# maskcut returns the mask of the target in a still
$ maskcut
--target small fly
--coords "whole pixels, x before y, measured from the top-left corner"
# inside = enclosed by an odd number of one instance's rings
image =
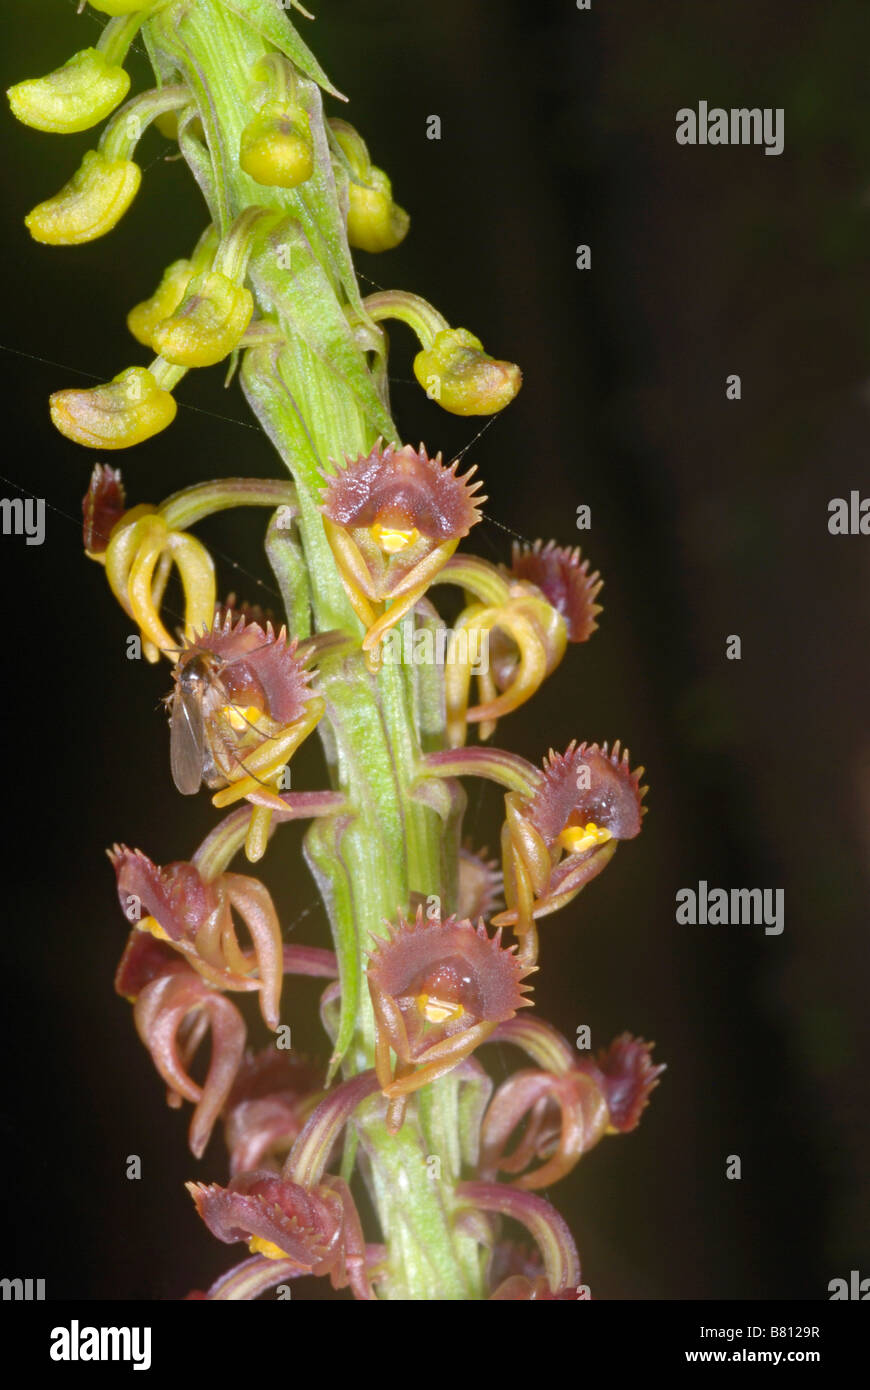
[[[188,659],[180,659],[174,671],[175,689],[166,701],[171,705],[170,728],[170,753],[172,777],[178,791],[185,795],[196,794],[207,771],[214,766],[206,735],[206,719],[212,712],[206,705],[225,705],[229,702],[220,679],[224,662],[212,652],[198,652]]]

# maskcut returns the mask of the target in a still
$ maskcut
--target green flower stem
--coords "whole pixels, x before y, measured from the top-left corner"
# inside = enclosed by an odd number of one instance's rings
[[[132,42],[142,25],[146,16],[141,12],[111,19],[104,27],[96,46],[98,50],[102,52],[109,63],[119,66],[123,65]]]
[[[160,115],[179,110],[190,103],[190,92],[184,86],[166,86],[137,95],[124,105],[105,126],[100,141],[100,150],[109,159],[131,159],[138,143],[148,125]]]
[[[425,756],[421,762],[421,775],[448,777],[473,776],[496,782],[508,790],[518,792],[527,798],[532,797],[541,785],[542,777],[540,771],[520,756],[507,751],[485,746],[474,746],[465,748],[434,752]]]
[[[285,482],[242,478],[226,478],[193,486],[171,496],[160,506],[159,511],[170,530],[186,529],[202,519],[218,511],[244,506],[286,507],[296,509],[296,494],[293,485]]]
[[[364,302],[366,310],[376,323],[391,319],[401,321],[412,328],[424,349],[429,349],[438,333],[447,330],[450,326],[445,318],[430,304],[418,296],[406,291],[383,291],[367,296]]]
[[[209,200],[211,217],[223,232],[250,207],[265,206],[284,213],[282,225],[257,225],[249,273],[259,310],[278,324],[283,341],[251,348],[245,352],[240,378],[252,408],[293,475],[298,492],[298,532],[308,571],[315,631],[342,629],[358,641],[362,636],[325,537],[318,505],[322,474],[371,449],[377,437],[398,438],[385,402],[383,364],[377,361],[378,333],[364,309],[348,249],[320,103],[307,50],[296,50],[293,29],[273,6],[241,9],[213,0],[198,0],[163,11],[146,25],[149,49],[169,81],[181,77],[193,94],[208,141],[212,168],[204,172],[201,156],[189,159]],[[455,878],[455,828],[427,803],[411,796],[422,751],[415,721],[420,676],[410,666],[385,666],[374,676],[358,648],[322,657],[319,686],[327,707],[321,725],[333,786],[345,796],[350,812],[316,819],[306,834],[306,855],[329,912],[341,977],[341,1016],[335,1051],[347,1078],[370,1069],[374,1061],[374,1021],[364,976],[366,952],[398,909],[409,911],[412,892],[445,896]],[[387,1243],[387,1277],[378,1287],[385,1298],[466,1300],[483,1297],[483,1259],[479,1244],[455,1226],[456,1148],[462,1125],[459,1084],[450,1076],[430,1087],[419,1105],[412,1099],[400,1134],[387,1134],[380,1096],[364,1104],[355,1121],[368,1182]],[[294,190],[265,188],[248,179],[237,164],[241,131],[251,115],[250,71],[268,51],[262,33],[276,33],[301,70],[297,91],[311,124],[316,170],[305,184]],[[347,310],[368,329],[371,364],[348,322]],[[300,579],[290,556],[289,589],[298,595]],[[444,746],[444,730],[437,739],[429,728],[426,747]]]

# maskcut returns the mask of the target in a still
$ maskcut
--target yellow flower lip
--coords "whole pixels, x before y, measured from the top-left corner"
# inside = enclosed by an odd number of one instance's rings
[[[464,328],[448,328],[436,334],[430,347],[419,352],[414,359],[413,368],[416,379],[441,406],[450,413],[462,416],[495,414],[514,399],[522,384],[522,373],[516,364],[495,359],[486,353],[480,340]]]
[[[440,999],[433,995],[421,994],[416,999],[418,1008],[428,1022],[433,1023],[438,1023],[461,1018],[465,1011],[462,1004]]]
[[[158,325],[173,315],[183,301],[189,284],[195,273],[191,260],[179,259],[168,266],[154,295],[133,307],[127,317],[127,324],[130,331],[141,344],[153,349],[153,336]]]
[[[377,522],[370,527],[370,532],[375,543],[388,555],[396,554],[406,549],[417,541],[420,537],[419,531],[413,527],[406,529],[387,525]]]
[[[579,854],[609,841],[612,837],[610,831],[590,821],[584,826],[567,826],[559,837],[558,843],[571,854]]]
[[[278,1247],[275,1243],[258,1236],[252,1236],[249,1242],[249,1249],[252,1254],[262,1254],[266,1259],[277,1260],[283,1260],[288,1258],[285,1252]]]

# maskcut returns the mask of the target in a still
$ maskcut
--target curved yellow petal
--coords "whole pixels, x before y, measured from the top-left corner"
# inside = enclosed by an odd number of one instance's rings
[[[203,544],[194,537],[182,532],[172,532],[168,541],[169,550],[178,569],[185,597],[185,629],[188,639],[204,629],[210,630],[213,623],[216,599],[216,586],[214,566],[211,556]]]
[[[153,581],[155,568],[167,544],[168,533],[164,522],[157,516],[143,518],[139,532],[139,547],[130,570],[128,585],[128,596],[132,614],[146,638],[163,651],[178,647],[161,622],[154,602]]]

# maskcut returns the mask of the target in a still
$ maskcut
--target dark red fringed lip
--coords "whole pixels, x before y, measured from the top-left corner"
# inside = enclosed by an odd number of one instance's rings
[[[475,494],[481,485],[480,481],[470,482],[475,468],[461,476],[457,475],[458,460],[450,465],[443,464],[440,453],[431,459],[422,444],[418,452],[408,445],[398,448],[391,444],[382,449],[379,443],[368,456],[361,456],[326,478],[321,510],[333,522],[346,528],[368,528],[376,523],[416,530],[427,539],[443,541],[465,537],[480,518],[479,507],[487,498]]]
[[[400,916],[397,926],[391,926],[389,937],[378,942],[371,954],[368,972],[370,980],[386,995],[398,1000],[412,1000],[425,993],[462,1006],[466,1016],[477,1021],[500,1022],[512,1018],[519,1008],[531,1004],[523,996],[531,987],[522,982],[531,971],[516,960],[515,946],[502,947],[500,929],[490,938],[482,921],[475,927],[470,920],[453,917],[429,921],[420,909],[412,922]]]
[[[312,1271],[324,1260],[335,1233],[332,1215],[317,1198],[297,1183],[285,1180],[266,1169],[234,1177],[225,1188],[215,1184],[188,1183],[187,1187],[201,1217],[211,1232],[224,1243],[247,1241],[254,1237],[272,1244],[305,1269]]]
[[[513,542],[511,572],[514,578],[533,583],[564,618],[569,642],[578,643],[587,640],[598,627],[597,616],[603,609],[594,601],[604,584],[598,572],[589,573],[589,560],[581,560],[580,548],[560,547],[552,540],[545,543],[538,539],[534,544]]]
[[[528,819],[550,847],[568,825],[592,822],[618,840],[633,839],[640,831],[644,809],[642,801],[647,789],[638,785],[643,768],[630,771],[628,749],[621,752],[618,740],[610,752],[607,744],[571,744],[564,754],[550,753],[543,767],[543,783],[529,804]]]
[[[137,898],[142,908],[141,916],[153,916],[169,937],[175,941],[191,939],[213,911],[219,906],[219,895],[214,886],[204,882],[193,865],[185,862],[173,863],[165,867],[156,866],[141,850],[132,850],[122,845],[116,845],[107,853],[115,871],[119,901],[126,916],[130,898]]]
[[[297,640],[288,641],[285,627],[276,634],[270,622],[264,628],[229,609],[217,609],[213,626],[186,643],[175,669],[176,680],[189,661],[199,654],[208,653],[220,659],[220,682],[232,702],[257,704],[276,723],[288,725],[300,717],[311,694],[309,683],[311,674],[296,654]]]
[[[577,1069],[592,1078],[604,1094],[610,1115],[610,1127],[620,1132],[628,1132],[636,1128],[647,1105],[652,1091],[659,1083],[665,1064],[653,1064],[651,1054],[654,1045],[625,1032],[594,1058],[584,1058],[578,1062]]]

